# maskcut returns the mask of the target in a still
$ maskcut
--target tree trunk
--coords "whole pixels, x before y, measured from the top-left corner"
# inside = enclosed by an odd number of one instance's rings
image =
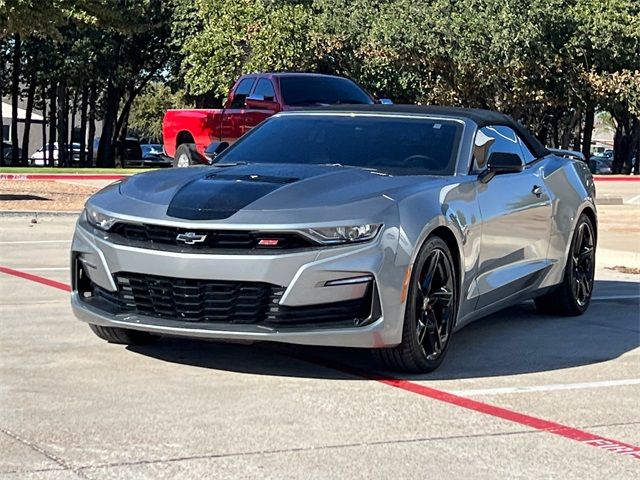
[[[42,125],[42,143],[43,161],[43,165],[47,163],[44,160],[46,154],[47,146],[46,148],[47,142],[47,111],[46,107],[47,103],[47,88],[46,83],[42,85],[42,118],[43,116]]]
[[[11,90],[12,99],[11,139],[12,148],[11,165],[13,166],[17,166],[20,160],[18,152],[18,100],[20,93],[20,81],[21,39],[19,34],[14,34],[14,42],[12,74],[12,92]]]
[[[90,87],[89,100],[88,125],[88,162],[91,167],[94,163],[94,143],[96,128],[95,122],[96,96],[96,86],[92,83]]]
[[[567,124],[563,125],[563,130],[561,138],[561,149],[569,149],[571,143],[572,137],[575,134],[576,124],[580,122],[581,118],[581,113],[578,108],[571,116]]]
[[[559,148],[560,144],[559,137],[559,121],[557,115],[555,115],[553,119],[552,127],[553,133],[553,147],[555,148]]]
[[[86,165],[86,142],[87,120],[88,88],[84,84],[82,92],[81,107],[80,130],[80,165],[85,168]]]
[[[5,156],[4,141],[4,125],[3,116],[1,112],[1,102],[0,104],[0,166],[4,166],[5,164],[5,159],[4,154]],[[1,90],[0,93],[0,103],[2,99],[2,97]]]
[[[72,166],[74,159],[74,152],[73,150],[74,138],[75,122],[77,110],[78,90],[77,87],[74,92],[73,100],[71,104],[71,119],[69,131],[70,136],[69,141],[68,150],[68,154],[69,166]]]
[[[635,159],[633,167],[633,171],[635,175],[640,175],[640,117],[634,117],[633,121],[632,132],[632,155],[635,155]]]
[[[106,109],[103,124],[103,128],[98,149],[98,166],[103,167],[114,167],[114,158],[113,145],[115,125],[119,99],[118,90],[113,84],[110,78],[108,81],[106,97]]]
[[[583,133],[582,152],[588,162],[591,155],[591,144],[594,125],[595,115],[595,109],[592,105],[588,105],[586,109]]]
[[[576,130],[574,138],[573,149],[575,151],[580,151],[581,149],[582,122],[582,111],[583,110],[579,109],[579,115],[578,117],[576,127],[575,125]]]
[[[124,104],[116,125],[116,128],[114,133],[117,147],[117,154],[118,166],[124,166],[125,157],[125,150],[129,115],[133,100],[135,97],[133,85],[129,90],[127,97],[127,99]]]
[[[22,143],[22,147],[21,166],[28,166],[30,133],[31,123],[31,118],[32,116],[36,85],[35,78],[32,78],[28,88],[26,109],[24,125],[24,129]]]
[[[612,167],[612,171],[614,174],[625,173],[630,173],[631,169],[630,166],[632,155],[633,146],[632,145],[632,120],[626,112],[615,116],[616,124],[616,130],[614,138],[614,159]]]
[[[57,85],[55,81],[51,83],[50,98],[50,112],[49,135],[48,151],[46,155],[47,162],[44,162],[49,166],[54,166],[54,143],[56,142],[57,120],[56,111],[57,113]]]
[[[68,137],[68,106],[66,86],[66,81],[61,79],[57,89],[57,107],[58,127],[57,131],[58,135],[58,165],[64,167],[68,165],[67,147]]]

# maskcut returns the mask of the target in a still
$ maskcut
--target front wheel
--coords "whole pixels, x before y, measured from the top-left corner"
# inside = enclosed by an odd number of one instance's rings
[[[434,236],[426,241],[419,253],[414,265],[407,300],[401,344],[393,348],[379,349],[373,351],[388,368],[405,372],[424,373],[433,371],[442,363],[450,344],[457,315],[458,294],[457,277],[451,253],[447,245],[441,238]]]
[[[542,313],[567,316],[575,316],[580,315],[586,311],[590,303],[594,285],[596,238],[594,227],[591,221],[587,215],[583,214],[579,217],[573,236],[565,269],[562,283],[551,292],[535,299],[536,308]]]

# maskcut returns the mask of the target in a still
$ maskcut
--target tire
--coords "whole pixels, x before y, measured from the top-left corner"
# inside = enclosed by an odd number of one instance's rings
[[[589,307],[593,290],[595,267],[596,235],[593,224],[587,215],[582,214],[579,218],[575,228],[564,272],[562,283],[550,292],[535,299],[536,308],[542,313],[565,316],[577,316],[583,314]]]
[[[191,143],[184,143],[179,145],[176,151],[173,161],[173,167],[186,167],[196,165],[200,165],[203,163],[201,160],[200,154],[197,152],[195,144]]]
[[[428,239],[422,247],[416,259],[411,277],[407,299],[401,344],[395,347],[383,349],[375,349],[374,353],[388,369],[413,373],[427,373],[433,371],[442,363],[450,345],[457,315],[458,295],[457,274],[450,250],[447,245],[441,238],[435,236]]]
[[[159,339],[159,337],[146,332],[112,327],[107,327],[90,324],[89,326],[95,335],[109,343],[131,345],[141,345],[153,343]]]

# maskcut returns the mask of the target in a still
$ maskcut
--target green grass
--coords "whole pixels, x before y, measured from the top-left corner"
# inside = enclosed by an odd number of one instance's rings
[[[111,174],[115,175],[140,173],[144,171],[153,170],[148,168],[73,168],[51,167],[0,167],[0,174],[36,174],[40,173],[45,174]]]

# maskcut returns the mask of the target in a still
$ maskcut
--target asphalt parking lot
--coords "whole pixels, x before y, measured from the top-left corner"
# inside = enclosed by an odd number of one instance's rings
[[[129,348],[102,342],[72,316],[68,298],[68,251],[75,218],[68,216],[46,216],[31,224],[31,216],[0,216],[0,296],[1,300],[0,377],[0,479],[215,478],[533,478],[639,478],[640,446],[640,276],[611,269],[620,263],[635,261],[638,234],[610,227],[601,231],[603,250],[593,304],[586,315],[574,319],[539,315],[529,302],[482,320],[457,333],[447,359],[436,373],[420,376],[400,376],[376,370],[368,352],[266,345],[240,345],[167,338],[152,346]],[[622,229],[627,218],[637,226],[639,206],[624,205],[602,208],[601,215],[619,215]],[[626,243],[614,239],[626,235]]]

